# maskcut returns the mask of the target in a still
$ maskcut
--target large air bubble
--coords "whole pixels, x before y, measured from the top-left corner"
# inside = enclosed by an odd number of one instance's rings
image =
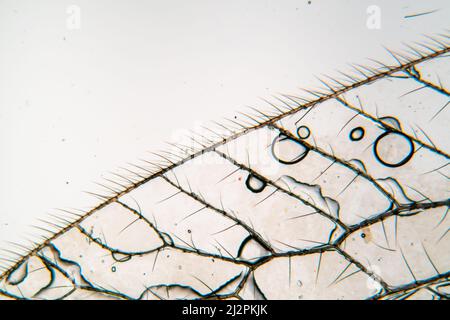
[[[272,147],[272,154],[280,163],[289,165],[297,163],[304,159],[307,155],[310,149],[300,142],[293,139],[284,135],[280,135],[273,140]]]
[[[399,167],[407,163],[412,157],[414,153],[414,145],[411,139],[404,134],[399,132],[393,132],[387,131],[379,136],[376,140],[373,148],[374,154],[378,161],[384,165],[388,167]]]

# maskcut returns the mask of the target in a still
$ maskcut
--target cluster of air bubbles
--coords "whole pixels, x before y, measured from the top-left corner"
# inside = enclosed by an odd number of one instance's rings
[[[415,149],[414,144],[410,137],[401,132],[397,131],[396,130],[401,130],[401,126],[399,121],[392,117],[379,118],[381,119],[395,130],[388,130],[377,137],[373,144],[373,151],[376,159],[385,166],[393,168],[402,166],[408,162],[413,157]],[[363,127],[354,127],[349,134],[349,139],[352,141],[359,141],[363,139],[365,134],[365,131]]]

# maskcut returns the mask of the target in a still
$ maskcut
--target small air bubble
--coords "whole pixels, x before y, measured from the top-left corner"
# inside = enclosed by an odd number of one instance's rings
[[[252,174],[249,174],[247,178],[245,183],[248,189],[253,192],[256,193],[262,192],[265,188],[267,186],[267,182]]]
[[[359,141],[363,138],[365,133],[364,129],[365,128],[359,127],[352,129],[350,133],[349,137],[351,141]]]
[[[310,129],[306,126],[300,126],[297,130],[297,134],[300,139],[307,139],[310,135],[311,134]]]

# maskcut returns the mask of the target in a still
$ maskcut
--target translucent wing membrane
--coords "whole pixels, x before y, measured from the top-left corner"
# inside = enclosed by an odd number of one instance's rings
[[[95,194],[104,201],[90,212],[56,216],[46,228],[51,235],[30,249],[20,247],[4,251],[3,273],[0,277],[0,299],[440,299],[449,297],[450,246],[448,209],[449,205],[449,157],[450,143],[448,138],[450,69],[448,37],[442,36],[430,45],[412,49],[408,56],[393,54],[395,64],[372,67],[355,66],[352,74],[343,74],[343,78],[323,81],[325,89],[306,92],[310,97],[284,96],[271,103],[272,109],[266,112],[257,111],[205,130],[205,134],[174,146],[171,151],[158,154],[158,160],[135,165],[105,187],[113,194]]]

